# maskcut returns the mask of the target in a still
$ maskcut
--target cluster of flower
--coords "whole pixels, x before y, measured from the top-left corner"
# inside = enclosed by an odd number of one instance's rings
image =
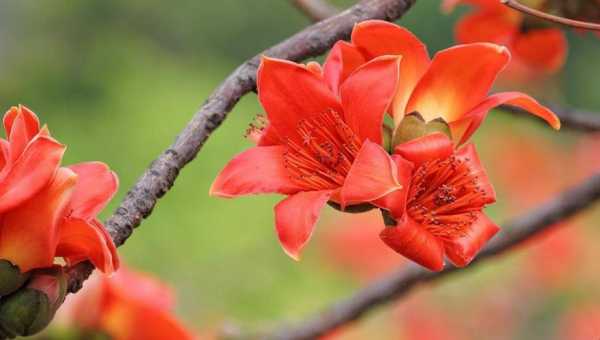
[[[259,68],[257,80],[258,97],[266,113],[266,125],[250,133],[257,145],[238,155],[226,165],[211,187],[211,194],[229,198],[247,194],[278,193],[288,196],[275,207],[275,224],[280,243],[287,254],[296,260],[310,238],[322,207],[327,203],[342,211],[361,212],[376,208],[382,211],[380,239],[398,253],[423,266],[436,271],[443,270],[445,256],[456,266],[466,266],[499,229],[481,210],[495,200],[495,193],[481,164],[473,144],[467,142],[484,120],[489,110],[503,104],[519,107],[543,119],[555,129],[561,127],[558,118],[548,109],[529,96],[518,92],[488,93],[496,77],[511,60],[508,48],[490,43],[474,43],[455,46],[439,52],[431,60],[424,44],[408,30],[384,21],[368,21],[355,25],[350,42],[339,41],[335,44],[322,67],[314,61],[305,65],[264,57]],[[390,114],[390,124],[386,123],[385,114]]]

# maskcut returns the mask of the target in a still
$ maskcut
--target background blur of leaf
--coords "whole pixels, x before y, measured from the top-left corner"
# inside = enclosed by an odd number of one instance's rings
[[[22,102],[37,112],[59,140],[69,146],[66,163],[100,159],[111,165],[121,177],[121,189],[117,198],[103,214],[108,216],[129,187],[152,159],[167,146],[214,87],[239,63],[307,25],[309,21],[284,0],[229,0],[211,1],[185,0],[174,2],[154,0],[93,0],[69,1],[8,0],[0,2],[0,102],[5,107]],[[282,253],[273,231],[272,208],[278,197],[256,197],[228,200],[209,198],[207,194],[212,179],[229,158],[250,144],[242,138],[246,125],[261,110],[254,95],[247,95],[207,144],[196,160],[183,171],[174,188],[159,203],[151,217],[120,251],[128,265],[155,273],[178,289],[178,315],[197,328],[208,327],[224,318],[250,326],[264,325],[266,320],[300,317],[352,292],[359,284],[326,263],[316,243],[309,245],[303,261],[295,264]],[[570,32],[570,57],[563,73],[557,77],[559,90],[551,90],[554,100],[600,112],[599,77],[600,43],[588,36]],[[446,16],[440,13],[438,1],[421,0],[402,22],[427,43],[431,53],[452,45],[452,23],[464,10]],[[477,135],[477,141],[484,144],[487,131],[500,128],[538,134],[549,139],[557,135],[537,124],[498,114]],[[510,258],[477,270],[452,283],[439,285],[436,290],[448,296],[459,295],[456,282],[473,288],[485,281],[496,271],[506,267]],[[500,204],[491,211],[497,221],[503,221]],[[329,211],[319,227],[325,227],[335,214]],[[568,145],[574,135],[565,132],[561,140]],[[337,1],[338,6],[349,5],[352,1]],[[551,304],[546,313],[558,313]],[[553,321],[541,320],[541,328]],[[500,203],[504,190],[498,187]],[[490,152],[483,160],[494,158]]]

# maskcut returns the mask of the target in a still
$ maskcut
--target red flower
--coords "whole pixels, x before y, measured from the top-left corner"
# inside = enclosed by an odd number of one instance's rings
[[[462,143],[466,141],[482,123],[489,110],[503,104],[516,106],[544,119],[555,129],[560,129],[560,121],[552,112],[527,95],[517,92],[508,92],[498,93],[488,96],[488,92],[497,76],[510,60],[510,53],[506,48],[488,43],[475,43],[455,46],[438,52],[430,62],[425,45],[409,31],[394,24],[383,21],[372,20],[357,24],[352,32],[351,43],[340,41],[333,48],[324,65],[324,75],[329,85],[335,91],[348,75],[365,62],[383,55],[402,55],[399,86],[390,111],[397,127],[406,114],[417,112],[427,121],[441,118],[450,125],[453,139]]]
[[[445,0],[442,7],[449,12],[459,3],[464,3],[476,6],[477,10],[466,16],[456,25],[456,40],[461,43],[486,42],[491,42],[507,46],[514,54],[516,67],[523,66],[524,69],[540,73],[553,73],[559,70],[565,62],[567,51],[567,41],[563,32],[559,29],[535,21],[531,18],[502,4],[495,0]],[[542,0],[531,6],[540,8],[544,5]]]
[[[226,197],[260,193],[281,193],[289,196],[275,207],[276,228],[281,244],[288,255],[295,259],[299,258],[301,250],[310,237],[322,207],[330,200],[338,203],[342,206],[372,201],[401,188],[397,178],[396,167],[388,154],[381,146],[383,118],[397,88],[400,58],[395,55],[375,59],[359,68],[340,85],[339,94],[329,89],[317,65],[305,66],[282,60],[263,58],[258,74],[257,82],[259,99],[267,114],[269,123],[257,146],[238,155],[223,169],[214,182],[210,190],[210,194]]]
[[[83,291],[72,297],[61,310],[67,321],[82,330],[89,332],[105,332],[115,340],[130,340],[145,339],[149,340],[178,339],[194,339],[193,335],[187,330],[172,316],[171,311],[174,304],[173,294],[169,288],[156,279],[141,273],[132,272],[123,268],[110,277],[95,275],[87,282]]]
[[[557,129],[561,124],[554,114],[530,97],[517,92],[500,93],[488,97],[487,93],[497,74],[508,63],[510,56],[507,50],[499,46],[487,43],[458,46],[439,52],[431,62],[424,45],[408,31],[396,25],[381,21],[368,21],[357,25],[352,34],[352,44],[341,41],[335,45],[327,59],[323,71],[316,62],[304,66],[286,61],[264,58],[258,72],[257,82],[259,99],[267,114],[268,124],[260,133],[250,133],[259,144],[234,158],[217,177],[210,190],[211,194],[228,197],[259,193],[281,193],[289,196],[275,207],[276,227],[282,247],[292,257],[297,259],[301,249],[310,237],[322,206],[329,201],[345,206],[365,203],[389,210],[393,218],[404,218],[402,224],[425,224],[416,213],[419,196],[406,204],[407,184],[431,187],[433,191],[442,183],[432,177],[440,175],[461,192],[473,189],[464,179],[480,179],[479,185],[489,189],[484,197],[472,197],[476,201],[466,209],[462,204],[447,205],[446,209],[461,213],[460,222],[476,226],[447,235],[447,231],[422,233],[432,239],[415,242],[402,252],[410,258],[438,270],[443,257],[442,244],[455,264],[465,265],[492,234],[491,223],[481,214],[474,213],[493,200],[493,193],[478,163],[471,145],[454,153],[453,142],[438,136],[395,150],[406,154],[390,156],[383,147],[384,112],[392,113],[394,120],[393,145],[400,144],[405,136],[401,124],[406,113],[418,113],[427,123],[433,121],[450,129],[453,138],[460,143],[465,142],[482,122],[489,110],[504,103],[521,107],[543,118]],[[439,161],[450,172],[430,174],[420,166]],[[437,257],[432,252],[419,250],[418,245],[437,247]],[[427,172],[426,178],[421,178],[420,172]]]
[[[391,213],[398,225],[385,228],[380,235],[381,239],[395,251],[432,270],[438,271],[443,269],[445,254],[455,266],[465,266],[470,263],[480,249],[500,229],[482,212],[483,206],[495,202],[495,193],[488,179],[472,144],[468,144],[456,150],[448,137],[440,133],[435,133],[397,146],[394,158],[398,165],[401,181],[407,183],[406,188],[393,195],[386,196]]]
[[[46,127],[40,128],[37,116],[24,106],[12,107],[3,118],[8,140],[0,139],[2,150],[0,157],[0,165],[2,169],[0,173],[0,246],[0,259],[5,259],[18,266],[23,273],[33,269],[53,266],[55,257],[63,257],[68,264],[74,264],[88,259],[103,272],[112,272],[119,264],[114,244],[101,223],[96,216],[114,194],[118,186],[117,176],[104,164],[96,162],[78,164],[67,167],[59,167],[65,147],[51,137]]]

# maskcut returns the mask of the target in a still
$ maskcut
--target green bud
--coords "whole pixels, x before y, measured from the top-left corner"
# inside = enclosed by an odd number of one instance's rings
[[[442,118],[437,118],[431,121],[427,122],[424,119],[418,112],[414,112],[405,116],[394,132],[392,148],[398,145],[427,135],[436,132],[440,132],[445,134],[450,138],[452,138],[449,126]]]
[[[391,152],[392,146],[392,135],[393,131],[392,128],[385,124],[384,123],[382,130],[383,144],[383,148],[389,152]]]
[[[34,272],[30,280],[25,287],[4,298],[0,302],[0,337],[4,336],[10,338],[17,336],[29,336],[37,333],[44,329],[50,322],[53,318],[57,310],[62,304],[65,298],[67,285],[65,276],[60,266],[55,268],[47,269]]]
[[[343,212],[352,213],[360,213],[372,210],[372,209],[376,207],[369,203],[365,203],[353,205],[346,206],[345,209],[342,209],[340,204],[336,203],[332,201],[328,201],[328,205],[335,209],[336,210]]]
[[[5,260],[0,260],[0,297],[8,295],[15,291],[19,288],[26,282],[30,275],[29,273],[21,273],[18,267],[14,265],[9,261]]]

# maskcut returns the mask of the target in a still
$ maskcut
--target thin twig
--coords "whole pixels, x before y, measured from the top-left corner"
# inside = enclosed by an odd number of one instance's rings
[[[554,104],[549,104],[548,107],[558,116],[561,121],[561,125],[562,127],[584,132],[595,132],[600,131],[600,113],[580,110],[562,107]],[[528,113],[524,110],[513,106],[506,105],[502,105],[500,109],[514,114],[526,116],[541,121],[536,117]]]
[[[262,55],[297,61],[323,54],[338,40],[348,38],[353,27],[358,22],[370,19],[378,19],[391,21],[399,19],[417,0],[364,0],[336,16],[332,17],[308,27],[286,40],[261,53],[239,66],[213,93],[206,101],[179,135],[173,144],[154,160],[130,190],[115,212],[106,222],[107,229],[117,246],[122,245],[144,218],[150,215],[156,203],[172,186],[181,169],[196,156],[212,132],[220,125],[242,96],[255,89],[256,73]],[[89,275],[93,268],[88,262],[80,264],[69,270],[69,292],[77,292],[81,287],[82,283]]]
[[[336,7],[330,4],[325,0],[292,0],[293,4],[308,17],[312,20],[316,22],[323,20],[332,16],[336,15],[339,11]]]
[[[464,269],[458,269],[450,266],[441,272],[432,272],[412,264],[372,284],[348,298],[342,300],[325,309],[319,313],[295,324],[286,324],[281,326],[268,335],[259,337],[263,339],[292,340],[315,339],[364,316],[376,307],[393,302],[400,297],[406,294],[418,285],[440,279],[451,273],[465,273],[477,263],[495,256],[520,244],[556,223],[567,218],[588,207],[600,198],[600,172],[580,184],[564,192],[536,209],[504,226],[501,233],[482,251],[471,265]]]
[[[581,29],[590,30],[600,31],[600,24],[593,23],[582,21],[575,20],[557,16],[553,15],[534,9],[522,4],[516,0],[499,0],[502,4],[526,14],[533,16],[552,22],[564,25]]]

